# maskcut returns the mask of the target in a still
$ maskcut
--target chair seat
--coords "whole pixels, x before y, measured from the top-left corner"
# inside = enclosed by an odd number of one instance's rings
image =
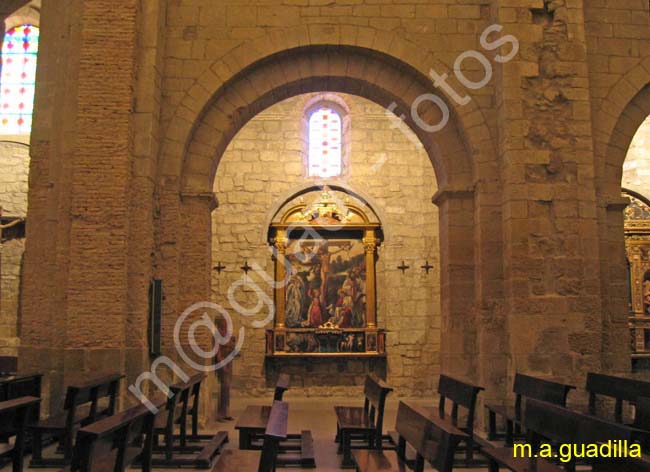
[[[402,472],[406,472],[410,470],[406,463],[401,461],[394,451],[369,450],[364,449],[352,450],[352,456],[357,468],[359,472],[387,471]]]
[[[513,422],[518,423],[523,419],[518,416],[515,408],[511,406],[503,406],[499,405],[487,404],[486,407],[488,410],[494,412],[498,416],[504,417],[508,420]]]
[[[232,450],[228,449],[223,451],[218,457],[212,469],[212,472],[254,471],[258,469],[261,454],[259,451],[239,450]]]
[[[500,447],[498,448],[483,448],[481,451],[484,455],[495,460],[500,464],[515,472],[564,472],[564,469],[543,459],[537,459],[537,465],[534,470],[531,466],[530,458],[517,458],[513,457],[513,449],[506,447]]]
[[[362,431],[373,430],[376,428],[362,407],[356,407],[336,406],[334,407],[337,418],[337,423],[341,429],[356,431]]]

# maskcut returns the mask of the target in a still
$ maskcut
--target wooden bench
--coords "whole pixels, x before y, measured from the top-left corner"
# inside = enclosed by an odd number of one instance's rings
[[[339,453],[343,453],[342,468],[350,468],[354,467],[351,454],[353,447],[352,442],[360,440],[366,443],[369,449],[382,449],[383,421],[386,398],[393,389],[373,374],[369,374],[366,378],[364,389],[364,407],[350,406],[335,406],[334,408],[337,419],[337,431],[335,441],[339,443]]]
[[[160,409],[154,420],[153,449],[154,453],[162,453],[163,457],[152,457],[152,466],[163,468],[177,468],[181,467],[210,468],[214,459],[228,441],[227,432],[220,431],[215,435],[199,435],[197,430],[196,435],[187,433],[187,425],[190,409],[190,397],[198,398],[197,394],[193,395],[207,375],[200,373],[193,376],[186,382],[179,382],[169,387],[172,394],[167,400],[164,409]],[[179,425],[179,433],[175,435],[175,425]],[[163,445],[158,441],[161,436],[163,440]],[[204,436],[209,441],[201,441]],[[200,444],[196,439],[201,439]]]
[[[15,375],[18,371],[18,358],[14,356],[0,356],[0,376],[4,376]]]
[[[437,427],[451,431],[457,428],[468,434],[465,443],[465,459],[467,466],[473,461],[474,445],[474,424],[477,399],[478,395],[484,388],[443,374],[439,377],[438,392],[440,396],[438,408],[424,408],[430,415]],[[459,406],[466,410],[466,420],[464,425],[459,425]],[[447,399],[452,403],[451,413],[447,413]]]
[[[604,443],[617,440],[626,441],[630,444],[636,442],[647,443],[650,433],[634,428],[593,416],[580,413],[546,402],[535,400],[529,400],[527,404],[524,425],[530,432],[530,443],[536,451],[541,441],[548,440],[560,444],[582,445]],[[632,472],[641,469],[633,465],[634,461],[616,459],[621,471]],[[605,464],[614,460],[605,458],[591,458],[587,461],[593,465]],[[570,470],[575,470],[575,459],[565,465]]]
[[[468,439],[468,435],[456,428],[442,429],[436,426],[428,412],[416,409],[400,401],[398,409],[396,424],[396,430],[398,435],[396,451],[370,449],[362,450],[356,449],[351,453],[357,472],[371,472],[406,471],[411,465],[406,457],[406,450],[407,444],[415,450],[416,458],[412,468],[414,472],[423,472],[426,460],[432,464],[434,468],[440,472],[452,472],[455,451],[459,442]]]
[[[236,423],[235,427],[239,432],[239,449],[243,450],[260,449],[260,446],[256,444],[259,438],[263,437],[266,428],[271,407],[264,405],[248,405]],[[282,401],[284,393],[289,389],[290,377],[288,374],[280,374],[274,390],[274,401]]]
[[[69,465],[72,458],[75,432],[78,428],[114,414],[120,380],[123,376],[119,374],[111,374],[97,379],[68,387],[64,404],[64,414],[47,418],[29,426],[33,440],[32,460],[29,467],[48,467]],[[44,435],[51,435],[59,438],[61,448],[63,452],[63,457],[52,457],[44,458],[42,454],[43,439]],[[99,400],[107,400],[107,405],[101,405]]]
[[[288,403],[280,401],[274,401],[271,408],[266,429],[265,428],[264,440],[261,452],[250,450],[224,450],[219,456],[211,472],[219,472],[250,471],[257,469],[258,472],[274,472],[276,469],[280,442],[287,438],[288,416]]]
[[[248,405],[243,413],[238,419],[235,427],[239,432],[239,450],[261,450],[263,446],[263,440],[270,413],[272,407],[261,405]],[[316,468],[312,433],[308,430],[304,430],[297,434],[287,434],[286,438],[279,443],[279,454],[277,460],[278,466],[283,467],[295,466],[303,468]],[[274,390],[274,401],[281,401],[285,392],[289,389],[290,378],[289,374],[280,374]]]
[[[506,446],[512,446],[515,437],[521,437],[521,427],[524,415],[524,399],[532,398],[562,406],[566,406],[567,396],[574,386],[517,373],[514,382],[513,391],[516,395],[514,407],[489,404],[485,405],[489,413],[488,438],[494,440],[504,437]],[[497,433],[497,416],[504,418],[506,425],[505,435]]]
[[[27,396],[40,398],[41,394],[42,374],[38,373],[29,375],[13,375],[0,377],[0,401],[6,401]],[[30,417],[27,424],[38,422],[40,417],[40,403],[30,410]],[[6,442],[7,435],[0,433],[0,440]],[[32,448],[28,437],[26,447],[28,451]]]
[[[590,415],[597,415],[598,412],[597,403],[598,396],[603,396],[615,399],[615,403],[614,420],[619,423],[623,423],[623,406],[625,401],[635,406],[638,397],[650,397],[650,382],[622,377],[589,372],[587,376],[586,385],[586,389],[589,394],[589,407],[588,411]]]
[[[25,451],[27,424],[32,416],[34,411],[37,411],[40,403],[40,398],[30,396],[0,402],[0,431],[4,437],[15,437],[13,444],[3,444],[0,448],[0,458],[11,458],[12,462],[12,472],[23,472],[23,458]]]
[[[75,449],[71,470],[83,472],[124,472],[128,466],[138,463],[144,472],[151,472],[151,466],[153,435],[154,413],[144,405],[140,404],[122,412],[95,422],[80,429],[77,434]],[[158,409],[163,408],[166,402],[164,397],[158,397],[151,402]]]

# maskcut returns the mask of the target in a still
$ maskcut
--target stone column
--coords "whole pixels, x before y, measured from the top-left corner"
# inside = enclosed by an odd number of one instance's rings
[[[377,242],[374,229],[367,229],[365,233],[363,240],[365,252],[366,278],[366,327],[370,329],[376,329],[377,325],[376,316],[376,285],[375,258]]]
[[[458,189],[440,189],[431,200],[439,207],[440,244],[441,309],[442,318],[441,323],[441,371],[476,380],[477,373],[476,333],[474,307],[474,216],[473,191]]]
[[[276,319],[275,327],[282,329],[285,327],[285,306],[286,294],[285,292],[286,284],[280,282],[284,281],[286,276],[285,263],[286,263],[285,259],[287,244],[286,230],[278,229],[276,237],[275,246],[276,252],[275,257],[276,261],[275,272],[275,282],[276,280],[275,293]]]

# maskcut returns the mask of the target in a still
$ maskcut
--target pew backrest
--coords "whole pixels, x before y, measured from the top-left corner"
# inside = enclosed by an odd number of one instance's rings
[[[0,433],[5,440],[13,436],[16,436],[11,449],[12,461],[12,471],[23,471],[23,460],[26,438],[26,428],[35,411],[37,412],[40,404],[40,398],[31,396],[28,396],[0,402]],[[10,452],[5,448],[5,453]]]
[[[534,444],[542,438],[565,444],[584,444],[605,443],[611,440],[627,440],[631,442],[637,441],[646,442],[649,433],[636,428],[630,427],[593,416],[573,411],[563,407],[546,402],[531,399],[527,401],[524,423],[524,426],[536,436]]]
[[[152,450],[154,414],[143,403],[129,409],[98,421],[86,426],[78,431],[74,457],[71,471],[92,472],[101,464],[102,468],[116,472],[121,472],[136,461],[140,460],[143,470],[147,472],[151,470],[151,454]],[[165,400],[162,396],[151,401],[157,409],[164,408]]]
[[[123,376],[122,374],[108,374],[83,383],[68,386],[64,405],[68,418],[67,423],[71,427],[75,420],[75,411],[79,406],[90,403],[90,410],[86,419],[82,420],[82,425],[91,423],[104,416],[112,416],[115,412],[116,404],[120,381]],[[106,408],[100,410],[99,401],[105,398],[109,400]]]
[[[0,356],[0,376],[13,375],[17,373],[18,369],[18,358],[14,356]]]
[[[375,426],[376,434],[381,435],[383,428],[383,422],[386,399],[388,395],[393,389],[382,380],[373,374],[369,374],[366,378],[364,386],[364,410],[370,420]]]
[[[566,403],[569,392],[575,388],[575,386],[569,385],[523,374],[517,373],[514,382],[513,391],[516,395],[515,408],[518,417],[522,416],[523,399],[533,399],[543,401],[562,406],[566,406]]]
[[[399,402],[396,423],[396,430],[399,436],[397,451],[398,457],[403,461],[407,461],[406,452],[406,444],[410,445],[416,452],[416,460],[413,468],[416,472],[423,470],[425,461],[430,462],[438,471],[445,472],[452,470],[455,450],[462,437],[451,434],[435,425],[428,416],[426,412],[421,411],[403,402]]]
[[[285,392],[289,389],[290,382],[290,378],[289,374],[281,373],[276,384],[274,395],[274,401],[281,401]]]
[[[451,417],[454,424],[458,423],[458,407],[461,406],[467,410],[467,423],[466,428],[472,432],[473,429],[474,418],[478,394],[485,388],[442,374],[439,379],[438,392],[440,396],[439,405],[439,414],[442,419],[446,416],[446,400],[449,399],[452,403],[452,408]]]
[[[619,423],[623,423],[623,402],[627,401],[631,404],[636,404],[637,397],[650,397],[650,382],[598,373],[589,372],[587,376],[586,389],[589,394],[589,412],[592,416],[597,414],[597,397],[600,395],[613,398],[615,399],[615,421]]]
[[[271,408],[264,436],[264,440],[258,468],[258,472],[271,472],[275,471],[275,464],[279,446],[279,442],[287,438],[288,420],[288,403],[275,400]]]

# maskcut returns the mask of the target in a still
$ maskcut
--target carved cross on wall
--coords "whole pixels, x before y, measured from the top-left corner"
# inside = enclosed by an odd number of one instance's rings
[[[406,263],[403,260],[401,264],[401,265],[397,267],[398,269],[402,271],[403,274],[405,274],[405,271],[411,267],[404,264]]]
[[[428,275],[429,273],[429,271],[435,267],[431,265],[430,265],[428,261],[428,259],[424,265],[420,267],[425,270]]]
[[[223,264],[219,261],[218,263],[213,269],[219,273],[219,274],[227,267],[223,265],[221,265]]]
[[[249,266],[247,261],[246,259],[244,266],[241,266],[240,269],[244,271],[246,275],[252,268],[253,267]]]

